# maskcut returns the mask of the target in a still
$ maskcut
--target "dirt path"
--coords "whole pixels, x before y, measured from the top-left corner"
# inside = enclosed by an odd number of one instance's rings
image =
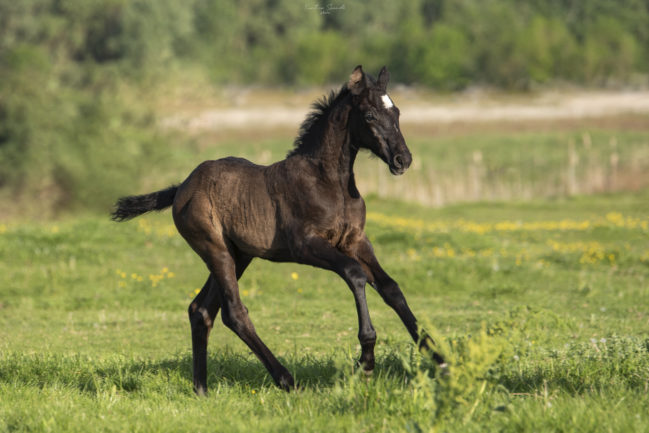
[[[455,96],[451,99],[442,101],[426,101],[409,97],[408,91],[402,94],[397,91],[391,95],[402,111],[401,120],[403,124],[448,124],[458,122],[500,122],[594,118],[627,114],[649,114],[649,91],[627,92],[585,92],[564,94],[555,92],[529,97],[494,98],[481,94],[469,94]],[[304,118],[308,110],[308,103],[301,108],[291,106],[266,104],[255,106],[253,102],[240,107],[206,109],[196,114],[177,113],[162,120],[162,127],[195,132],[226,129],[233,130],[252,128],[260,129],[289,127],[296,128]]]

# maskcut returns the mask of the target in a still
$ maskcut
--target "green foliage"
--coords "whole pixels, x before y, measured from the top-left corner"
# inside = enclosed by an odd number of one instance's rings
[[[421,401],[422,410],[432,415],[428,420],[433,424],[438,424],[445,420],[462,419],[465,424],[470,421],[479,405],[484,402],[484,396],[497,392],[498,377],[493,374],[493,369],[498,361],[509,360],[508,353],[512,351],[509,341],[501,336],[488,335],[484,322],[480,330],[474,335],[450,339],[437,332],[430,333],[436,342],[436,347],[444,356],[449,366],[442,369],[436,366],[431,366],[429,359],[422,356],[411,356],[410,360],[404,360],[404,368],[411,377],[412,387],[412,399],[416,402]],[[429,323],[426,328],[432,329]]]
[[[164,158],[162,139],[155,131],[155,119],[145,98],[148,82],[168,79],[169,71],[181,65],[205,71],[216,83],[305,85],[343,82],[354,65],[362,63],[370,72],[388,64],[395,81],[422,85],[444,90],[459,90],[475,83],[514,89],[526,89],[560,80],[592,85],[622,85],[646,78],[649,68],[649,9],[643,0],[566,2],[556,1],[480,0],[395,2],[391,1],[297,4],[291,0],[237,2],[233,0],[192,0],[184,3],[171,0],[0,0],[0,190],[4,201],[30,201],[37,204],[32,213],[47,209],[89,208],[105,210],[118,193],[136,190],[141,173]]]
[[[329,31],[319,33],[311,33],[306,35],[297,42],[297,46],[294,53],[292,53],[291,59],[287,59],[287,64],[294,65],[294,68],[287,68],[286,73],[293,75],[291,80],[301,84],[308,84],[313,78],[315,82],[325,82],[344,81],[343,77],[344,73],[341,74],[340,65],[345,63],[350,64],[354,62],[345,50],[339,49],[347,43],[343,36],[338,33]]]
[[[0,125],[0,164],[3,168],[0,177],[0,186],[23,202],[21,207],[39,212],[77,208],[106,210],[115,196],[138,185],[138,171],[160,162],[165,151],[152,127],[153,118],[145,109],[135,106],[128,108],[112,94],[114,87],[103,73],[92,77],[92,70],[84,78],[93,91],[80,90],[66,84],[63,77],[57,77],[55,69],[47,64],[45,53],[37,47],[25,45],[8,52],[6,66],[0,73],[0,116],[3,120]],[[33,64],[45,65],[37,68]]]
[[[425,30],[425,35],[419,38],[417,42],[408,47],[408,63],[412,68],[411,74],[416,81],[423,85],[446,90],[456,90],[465,87],[469,82],[469,75],[471,68],[471,60],[466,54],[470,49],[470,44],[466,36],[462,31],[443,23],[439,23],[429,30]]]
[[[589,82],[600,82],[610,79],[626,80],[634,72],[638,56],[635,38],[627,32],[622,24],[610,17],[598,17],[590,31],[586,36],[584,48],[585,54],[583,71],[585,80]]]
[[[168,40],[158,37],[135,37],[134,33],[147,29],[121,18],[127,3],[118,1],[97,3],[92,7],[83,7],[87,2],[66,1],[44,8],[42,2],[3,2],[0,8],[6,12],[7,26],[0,30],[0,117],[0,187],[13,203],[14,212],[39,213],[75,209],[107,210],[116,195],[137,187],[141,170],[160,162],[166,150],[154,128],[154,119],[149,108],[120,94],[120,71],[99,64],[118,60],[137,61],[139,66],[152,62],[153,55],[165,55],[161,45],[151,46],[147,44],[169,44]],[[150,10],[142,10],[143,16],[158,16]],[[153,22],[157,26],[163,18]]]
[[[445,89],[462,88],[472,83],[484,83],[506,88],[525,89],[534,84],[562,80],[599,85],[611,82],[626,83],[636,74],[647,74],[649,51],[649,9],[642,0],[562,2],[522,2],[515,0],[465,0],[458,2],[430,0],[403,3],[384,1],[370,3],[355,1],[342,4],[297,4],[289,0],[240,2],[229,0],[194,0],[186,2],[143,0],[102,0],[94,2],[75,0],[32,0],[21,2],[3,0],[0,4],[0,14],[4,23],[0,32],[0,49],[23,43],[41,45],[56,54],[57,60],[88,61],[121,64],[123,72],[136,75],[165,66],[177,59],[202,65],[217,82],[284,84],[319,84],[345,76],[352,64],[363,63],[372,70],[386,63],[399,71],[398,80]]]

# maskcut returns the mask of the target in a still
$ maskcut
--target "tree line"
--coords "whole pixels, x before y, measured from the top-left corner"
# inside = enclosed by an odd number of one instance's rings
[[[93,0],[0,0],[0,56],[17,55],[29,45],[48,50],[47,62],[66,60],[77,63],[117,64],[127,72],[164,66],[172,62],[191,62],[205,67],[217,83],[280,85],[304,85],[340,81],[355,64],[362,63],[373,69],[388,64],[401,82],[454,91],[475,84],[511,89],[526,89],[537,84],[568,82],[592,86],[633,84],[646,77],[649,70],[649,0],[411,0],[403,3],[390,0],[333,0],[329,2],[285,0]]]
[[[446,91],[461,90],[473,85],[522,90],[564,82],[587,86],[633,86],[646,83],[649,70],[649,0],[412,0],[405,2],[390,0],[332,0],[328,2],[279,0],[0,0],[0,202],[20,206],[20,200],[53,209],[104,208],[119,194],[130,190],[147,168],[166,160],[164,138],[156,131],[154,114],[145,100],[126,96],[120,90],[125,82],[136,90],[150,82],[164,82],[166,73],[187,67],[203,69],[215,84],[308,86],[343,82],[356,64],[363,64],[369,72],[388,64],[394,81]]]

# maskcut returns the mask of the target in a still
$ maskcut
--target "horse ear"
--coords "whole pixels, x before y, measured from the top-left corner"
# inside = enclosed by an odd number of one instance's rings
[[[361,65],[358,65],[354,70],[350,76],[349,82],[348,82],[347,86],[350,91],[353,95],[359,95],[366,87],[366,78]]]
[[[378,78],[377,83],[380,89],[381,89],[386,92],[388,82],[390,78],[390,74],[387,69],[384,65],[380,72]]]

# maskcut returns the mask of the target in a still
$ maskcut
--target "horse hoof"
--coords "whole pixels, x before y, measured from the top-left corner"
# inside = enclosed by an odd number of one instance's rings
[[[195,394],[200,397],[206,397],[207,395],[207,391],[206,387],[200,386],[195,386],[194,389]]]
[[[450,372],[450,368],[448,363],[445,362],[438,365],[438,375],[441,377],[449,377],[451,373]]]
[[[296,388],[293,377],[289,374],[281,376],[277,382],[277,386],[285,391],[289,392],[289,391],[293,390],[297,389]]]

